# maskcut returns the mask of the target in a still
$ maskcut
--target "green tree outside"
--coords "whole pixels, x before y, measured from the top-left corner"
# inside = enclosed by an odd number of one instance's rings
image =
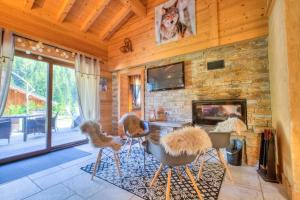
[[[15,56],[14,59],[11,81],[11,86],[19,88],[25,91],[27,90],[27,84],[22,80],[24,80],[31,85],[30,90],[34,90],[31,93],[39,96],[47,100],[47,91],[48,69],[48,65],[46,62],[29,59]],[[55,65],[53,71],[53,112],[54,114],[58,112],[61,115],[73,113],[78,106],[78,100],[76,82],[74,69]],[[6,109],[5,114],[9,115],[18,114],[26,114],[26,105],[11,105]],[[45,110],[45,104],[44,108],[40,106],[30,102],[29,107],[29,111]]]

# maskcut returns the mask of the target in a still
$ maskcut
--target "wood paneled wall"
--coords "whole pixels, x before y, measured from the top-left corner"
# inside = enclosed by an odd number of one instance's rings
[[[300,0],[290,0],[285,2],[285,17],[287,41],[287,47],[289,75],[289,89],[291,120],[291,126],[292,136],[291,134],[292,152],[293,176],[292,195],[292,199],[295,200],[300,199],[300,92],[300,81],[299,83],[300,76],[300,72],[299,68],[300,64],[300,42],[299,38],[300,28]]]
[[[108,82],[108,90],[105,92],[100,92],[100,100],[101,98],[100,107],[100,111],[101,115],[100,118],[100,122],[104,131],[110,134],[112,134],[112,73],[110,72],[105,71],[101,70],[101,77],[106,78],[107,78]]]
[[[265,14],[266,4],[266,0],[196,0],[196,13],[197,35],[186,38],[179,41],[161,45],[157,45],[155,41],[154,12],[154,8],[167,0],[147,0],[147,17],[141,17],[133,16],[110,40],[108,46],[108,67],[113,70],[125,68],[131,66],[138,66],[153,61],[193,52],[212,47],[263,36],[268,34],[268,20]],[[134,52],[125,54],[121,53],[119,49],[123,44],[123,40],[127,37],[131,39]]]

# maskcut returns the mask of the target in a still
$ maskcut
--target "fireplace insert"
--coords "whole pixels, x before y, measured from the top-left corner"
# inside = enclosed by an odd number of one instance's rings
[[[244,99],[226,99],[224,100],[196,100],[192,101],[192,114],[193,124],[206,125],[215,125],[219,122],[221,122],[225,120],[230,117],[236,117],[241,119],[246,125],[247,123],[247,101]]]

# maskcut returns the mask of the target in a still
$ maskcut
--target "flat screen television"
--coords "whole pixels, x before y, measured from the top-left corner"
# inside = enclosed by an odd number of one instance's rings
[[[147,69],[147,86],[149,91],[158,91],[176,89],[180,89],[185,87],[184,76],[184,62],[179,62],[181,63],[176,63],[162,66],[158,67],[152,68]]]

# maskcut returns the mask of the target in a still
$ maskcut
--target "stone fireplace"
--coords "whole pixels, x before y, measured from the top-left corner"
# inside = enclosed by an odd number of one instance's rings
[[[247,124],[247,101],[244,99],[226,99],[222,100],[196,100],[192,101],[192,116],[193,124],[202,125],[216,125],[216,124],[225,120],[230,117],[236,117],[240,119],[246,124]]]

